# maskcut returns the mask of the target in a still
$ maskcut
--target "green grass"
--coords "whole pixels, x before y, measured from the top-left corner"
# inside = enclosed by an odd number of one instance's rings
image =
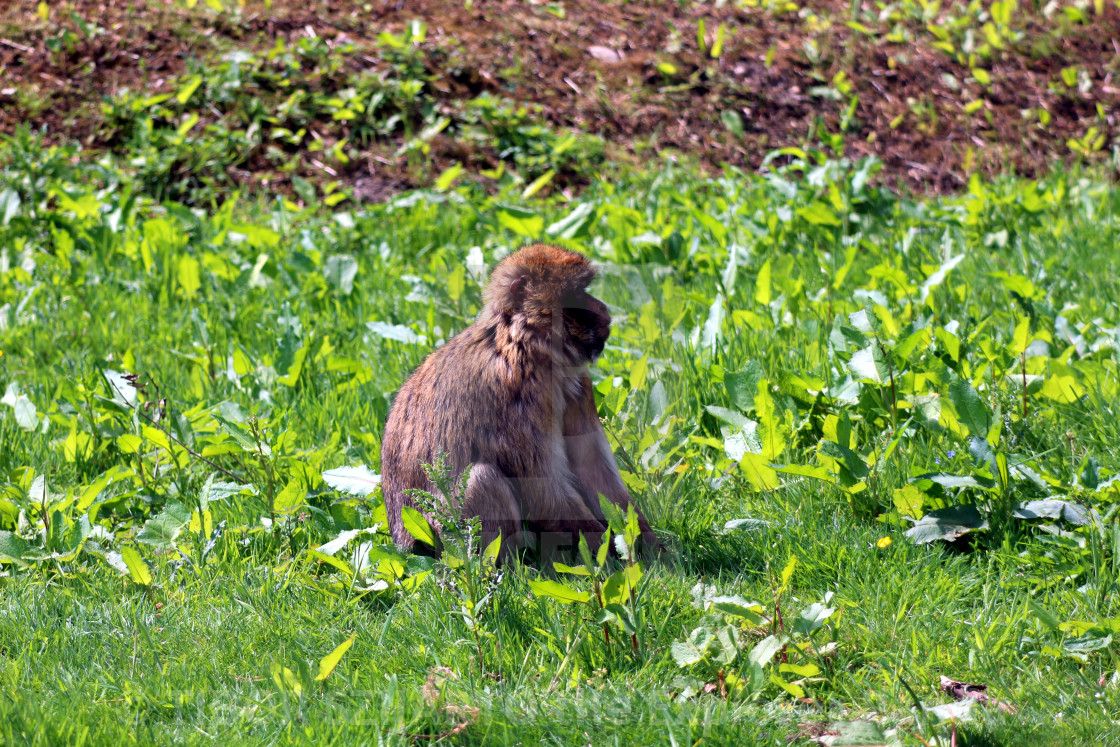
[[[917,203],[865,185],[868,165],[827,162],[812,153],[770,176],[701,180],[681,171],[591,187],[578,201],[525,203],[465,186],[332,214],[264,200],[196,211],[148,200],[128,176],[17,140],[0,160],[0,384],[16,384],[0,409],[0,738],[6,743],[240,742],[397,743],[448,741],[485,744],[804,744],[811,725],[870,719],[899,744],[947,744],[952,727],[913,709],[947,703],[937,677],[986,684],[1018,713],[978,707],[957,729],[957,744],[1118,744],[1118,624],[1117,426],[1120,301],[1115,287],[1118,191],[1086,177],[979,184],[960,197]],[[552,573],[529,562],[509,565],[480,617],[483,656],[461,616],[456,574],[409,559],[405,583],[374,588],[375,578],[393,580],[383,535],[363,534],[323,564],[308,552],[344,532],[377,524],[377,500],[341,495],[322,482],[321,471],[345,465],[378,465],[380,432],[394,391],[434,344],[471,323],[481,290],[469,267],[539,236],[566,243],[605,263],[597,289],[616,317],[612,343],[595,369],[602,413],[634,492],[672,552],[646,568],[633,609],[641,625],[633,640],[612,622],[609,642],[589,611],[533,595],[529,582]],[[698,582],[760,604],[769,621],[758,627],[718,615],[739,637],[742,652],[733,663],[677,666],[672,647],[705,621],[691,594]],[[720,696],[719,673],[749,678],[748,651],[769,634],[789,633],[788,662],[821,670],[807,678],[763,660],[764,680]],[[1086,523],[1013,518],[1017,504],[1054,497],[1097,511]],[[914,544],[903,532],[933,510],[937,531],[966,531],[957,543]],[[834,612],[810,640],[791,633],[802,609],[825,598]],[[323,682],[310,682],[320,660],[353,635],[355,643]],[[135,403],[111,389],[106,370],[140,375]],[[201,504],[209,478],[253,485]],[[986,527],[945,519],[954,506],[976,506]],[[722,528],[740,517],[768,522],[752,530]],[[967,487],[945,487],[928,473],[954,474]],[[369,551],[372,541],[377,567],[355,572]],[[715,694],[679,695],[714,682]],[[929,278],[963,254],[938,284]],[[771,675],[807,696],[794,699]]]

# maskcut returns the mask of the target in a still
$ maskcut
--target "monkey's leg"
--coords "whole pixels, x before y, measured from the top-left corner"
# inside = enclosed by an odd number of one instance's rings
[[[503,560],[522,543],[522,515],[520,502],[510,480],[494,465],[485,463],[476,463],[471,466],[467,486],[466,495],[461,505],[462,516],[479,516],[482,522],[482,548],[486,547],[501,533],[502,541],[499,559]]]
[[[533,533],[532,542],[536,547],[542,560],[561,560],[567,563],[578,562],[578,542],[581,534],[585,537],[592,552],[596,551],[606,530],[606,524],[591,511],[575,487],[573,478],[559,469],[555,472],[561,476],[556,480],[518,480],[524,500],[524,517],[529,530]]]
[[[605,522],[599,500],[599,493],[619,507],[625,515],[628,506],[633,505],[638,516],[643,551],[652,554],[660,552],[661,546],[644,515],[630,495],[621,477],[608,441],[599,419],[593,396],[589,374],[585,370],[580,377],[579,395],[569,402],[565,414],[563,426],[566,452],[571,469],[576,478],[584,501],[595,516]]]

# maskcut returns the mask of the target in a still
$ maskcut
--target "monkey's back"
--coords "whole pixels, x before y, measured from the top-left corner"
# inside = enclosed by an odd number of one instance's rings
[[[508,360],[496,354],[492,329],[476,322],[429,355],[405,382],[391,407],[384,431],[381,452],[382,488],[393,536],[398,545],[410,547],[414,539],[404,530],[400,515],[402,505],[415,506],[405,491],[414,489],[434,491],[421,464],[436,462],[441,451],[447,454],[448,465],[456,476],[476,462],[492,463],[506,476],[532,475],[539,467],[523,460],[534,451],[520,447],[544,437],[545,424],[540,422],[541,403],[526,401],[524,393],[537,390],[520,380],[526,372],[521,360]]]

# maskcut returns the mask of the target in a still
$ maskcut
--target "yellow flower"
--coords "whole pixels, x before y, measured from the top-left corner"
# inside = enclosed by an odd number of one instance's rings
[[[892,542],[891,537],[885,536],[878,540],[877,547],[881,549],[887,548]]]

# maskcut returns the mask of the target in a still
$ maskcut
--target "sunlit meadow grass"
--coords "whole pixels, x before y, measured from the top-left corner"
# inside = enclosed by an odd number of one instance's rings
[[[980,185],[959,197],[921,203],[865,186],[868,165],[815,160],[763,177],[732,174],[713,180],[671,171],[625,184],[595,183],[578,201],[523,204],[468,188],[405,194],[389,204],[303,212],[285,200],[230,201],[209,211],[151,203],[115,170],[73,168],[64,154],[26,145],[22,166],[9,161],[0,184],[0,383],[9,389],[0,413],[0,737],[6,744],[233,742],[552,744],[786,744],[826,733],[830,723],[870,720],[895,744],[1013,744],[1117,744],[1118,531],[1116,514],[1118,317],[1116,191],[1078,178]],[[602,263],[597,290],[616,319],[610,346],[594,370],[602,414],[628,482],[671,552],[646,566],[634,606],[641,616],[640,646],[615,625],[608,639],[590,609],[533,595],[528,581],[557,577],[530,557],[507,566],[481,615],[482,656],[459,611],[454,575],[417,566],[397,584],[379,534],[360,534],[324,562],[309,553],[344,532],[377,524],[377,496],[345,496],[322,482],[323,470],[363,464],[378,471],[380,434],[393,393],[428,351],[472,321],[486,265],[536,237],[561,242]],[[680,666],[671,647],[704,622],[692,591],[698,583],[761,605],[762,626],[716,618],[737,632],[740,656]],[[728,690],[727,675],[749,679],[748,652],[767,636],[789,634],[804,607],[824,599],[832,613],[804,652],[790,649],[761,663],[763,681]],[[977,705],[956,727],[919,707],[949,703],[939,676],[985,685],[1015,712]],[[905,533],[920,516],[949,516],[930,530],[961,538],[916,545]],[[321,659],[353,635],[353,645],[323,680],[315,680]],[[1072,507],[1029,519],[1023,503],[1063,499]],[[955,506],[975,507],[976,520],[952,519]],[[813,677],[781,667],[811,661]],[[253,485],[215,493],[215,482]]]

